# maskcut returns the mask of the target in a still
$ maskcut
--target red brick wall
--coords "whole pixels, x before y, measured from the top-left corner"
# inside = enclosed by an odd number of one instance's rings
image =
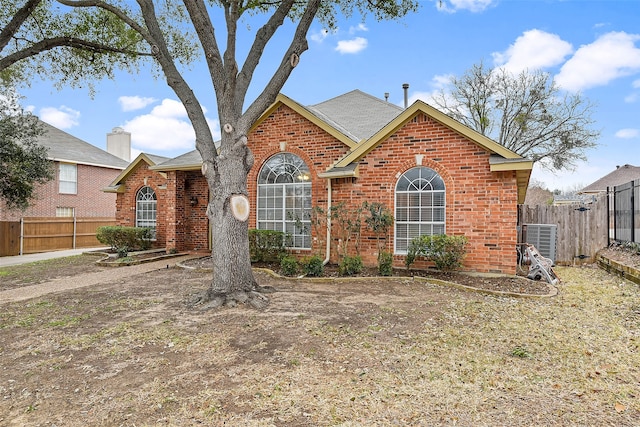
[[[353,206],[360,206],[363,201],[382,202],[393,212],[395,185],[401,174],[416,165],[416,155],[422,155],[421,165],[432,168],[440,174],[446,184],[446,233],[453,235],[464,235],[469,239],[468,254],[464,262],[465,270],[515,273],[516,263],[515,255],[517,208],[517,190],[515,172],[491,172],[489,168],[489,153],[464,137],[421,113],[373,150],[361,161],[359,177],[332,180],[333,204],[344,202]],[[142,165],[128,177],[126,193],[118,194],[118,222],[123,225],[135,225],[135,193],[143,184],[144,177],[158,195],[158,247],[199,250],[207,247],[209,231],[206,210],[208,195],[206,182],[199,172],[169,172],[168,179]],[[272,115],[259,125],[249,137],[249,145],[256,159],[248,178],[248,189],[252,210],[249,227],[256,227],[257,176],[264,162],[273,155],[284,151],[296,154],[304,160],[311,171],[313,205],[327,208],[327,182],[317,176],[349,151],[348,147],[285,106],[281,106]],[[360,252],[366,264],[375,265],[377,257],[376,237],[363,226]],[[324,239],[326,230],[322,229],[319,233],[312,232],[312,251],[297,251],[305,255],[312,253],[324,255]],[[388,251],[393,249],[393,230],[387,242]],[[396,256],[396,266],[403,266],[403,256]],[[198,204],[192,207],[190,201],[192,196],[198,197]],[[335,250],[331,261],[337,262]],[[166,183],[166,190],[158,189]]]
[[[54,161],[55,178],[47,183],[39,186],[36,191],[36,195],[31,206],[25,211],[7,211],[5,205],[0,200],[0,220],[18,220],[22,217],[56,217],[56,207],[63,207],[74,208],[76,217],[116,217],[116,195],[109,193],[105,193],[101,190],[109,185],[121,172],[121,170],[78,164],[77,169],[77,194],[59,194],[59,163]]]
[[[416,117],[372,151],[361,161],[359,178],[349,185],[334,185],[334,201],[343,200],[356,203],[366,200],[384,202],[393,213],[394,206],[394,192],[397,179],[407,170],[416,166],[416,155],[423,155],[421,164],[437,171],[446,183],[446,233],[452,235],[465,235],[468,239],[467,256],[464,263],[465,269],[485,272],[492,271],[514,274],[516,265],[515,250],[516,245],[517,191],[515,172],[491,172],[489,166],[489,153],[461,135],[423,114],[419,113]],[[376,247],[373,235],[364,230],[361,250],[364,260],[371,264],[375,262]],[[389,247],[394,248],[391,241]]]
[[[150,187],[155,191],[157,199],[157,216],[156,239],[152,246],[158,248],[166,247],[167,223],[167,207],[170,202],[167,197],[168,190],[167,179],[163,177],[160,173],[150,170],[145,162],[141,161],[133,171],[128,175],[124,185],[124,192],[117,193],[116,205],[117,209],[116,220],[118,225],[131,227],[135,227],[136,223],[136,195],[139,189],[146,185]]]
[[[254,165],[248,176],[248,191],[252,211],[249,218],[249,226],[255,229],[257,217],[257,179],[261,168],[270,157],[281,152],[281,142],[284,146],[284,152],[292,153],[300,157],[310,169],[313,205],[326,209],[327,197],[327,184],[325,179],[318,178],[318,174],[325,171],[337,160],[348,152],[347,146],[301,116],[286,106],[280,106],[270,117],[265,120],[250,134],[248,146],[253,152],[255,159]],[[312,233],[312,251],[303,250],[297,251],[303,255],[320,254],[324,259],[326,230],[319,236]]]
[[[446,184],[446,233],[454,235],[465,235],[469,239],[468,254],[463,265],[467,270],[515,273],[515,259],[517,204],[517,192],[515,172],[491,172],[489,168],[489,153],[464,137],[425,115],[420,113],[361,160],[359,178],[333,179],[332,184],[333,204],[343,202],[354,207],[360,206],[364,200],[384,203],[393,213],[395,185],[401,174],[416,165],[416,155],[423,155],[421,165],[432,168],[440,174]],[[251,205],[256,207],[257,175],[264,162],[271,156],[281,151],[280,142],[286,142],[285,151],[298,155],[306,162],[311,171],[313,204],[326,208],[326,180],[317,178],[317,174],[324,171],[334,162],[347,152],[347,147],[288,108],[283,106],[261,124],[249,138],[249,145],[257,160],[248,178]],[[363,226],[360,250],[364,263],[375,266],[377,260],[377,244],[374,235]],[[323,232],[321,236],[313,236],[313,253],[324,253]],[[393,250],[393,230],[386,244],[389,250]],[[256,227],[255,208],[250,220],[250,227]],[[402,265],[404,257],[396,257],[396,265]],[[332,255],[332,262],[337,262],[335,251]]]
[[[173,171],[168,174],[167,196],[171,201],[167,203],[167,236],[166,245],[167,249],[175,248],[179,250],[200,251],[209,251],[209,227],[206,213],[209,196],[207,182],[199,171]]]

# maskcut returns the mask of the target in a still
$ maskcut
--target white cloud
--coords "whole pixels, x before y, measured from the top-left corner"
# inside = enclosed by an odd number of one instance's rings
[[[636,80],[635,79],[632,83],[632,87],[635,88],[640,88],[640,79]]]
[[[436,7],[441,11],[450,13],[454,13],[460,10],[467,10],[471,12],[481,12],[498,2],[495,0],[444,0],[442,1],[438,0],[434,0],[436,3]]]
[[[616,132],[615,135],[616,137],[624,139],[629,139],[638,138],[640,135],[640,129],[626,128],[627,129],[622,129]]]
[[[310,36],[311,40],[318,43],[322,43],[326,38],[329,34],[329,31],[326,29],[321,29],[321,30],[314,32],[312,32]]]
[[[368,29],[364,23],[361,23],[356,26],[351,26],[349,30],[349,34],[355,34],[355,33],[360,31],[364,32],[368,31]]]
[[[418,100],[420,100],[433,106],[434,104],[432,100],[434,96],[437,92],[436,90],[430,92],[426,91],[417,91],[410,94],[408,98],[408,105],[411,105]],[[404,100],[399,106],[404,106]]]
[[[342,54],[353,54],[358,53],[366,48],[368,44],[368,40],[361,37],[357,37],[351,40],[343,40],[339,41],[335,49],[337,51]]]
[[[70,108],[63,105],[57,108],[53,107],[44,107],[40,109],[39,114],[40,119],[47,123],[60,129],[68,129],[79,124],[80,112],[71,108]]]
[[[121,108],[123,112],[138,110],[144,108],[153,103],[157,101],[155,98],[135,96],[122,96],[118,98]]]
[[[555,81],[566,90],[577,91],[592,87],[604,85],[615,79],[640,72],[640,49],[633,44],[640,39],[640,35],[621,32],[611,32],[600,37],[591,44],[581,46],[572,58],[563,65],[559,74],[555,77]]]
[[[496,52],[492,54],[495,64],[502,67],[511,72],[518,73],[526,69],[533,70],[542,69],[562,63],[567,55],[571,54],[573,49],[571,44],[563,40],[557,35],[545,32],[537,29],[526,31],[504,52]]]
[[[163,99],[161,104],[153,108],[149,114],[140,115],[125,123],[123,127],[132,134],[132,145],[142,151],[160,154],[165,151],[181,151],[186,152],[195,148],[195,134],[184,107],[180,102],[169,99]],[[220,137],[219,126],[216,120],[208,119],[215,140]]]

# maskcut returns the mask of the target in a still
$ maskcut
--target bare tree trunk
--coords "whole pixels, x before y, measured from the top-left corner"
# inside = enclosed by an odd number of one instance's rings
[[[257,308],[263,308],[268,304],[268,300],[262,293],[268,290],[258,285],[253,275],[249,252],[248,221],[237,218],[232,209],[231,198],[235,196],[247,196],[247,175],[253,163],[253,156],[246,144],[246,136],[233,137],[238,134],[232,133],[232,135],[224,135],[219,155],[204,162],[203,171],[211,190],[211,198],[207,211],[212,227],[212,248],[213,276],[211,285],[203,299],[208,302],[207,308],[244,303],[248,303]]]

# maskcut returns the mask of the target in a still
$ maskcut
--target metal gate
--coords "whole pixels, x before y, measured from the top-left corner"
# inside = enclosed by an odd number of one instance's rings
[[[612,218],[613,239],[617,241],[640,242],[640,180],[635,180],[625,184],[613,187],[608,189],[612,206],[610,214]]]

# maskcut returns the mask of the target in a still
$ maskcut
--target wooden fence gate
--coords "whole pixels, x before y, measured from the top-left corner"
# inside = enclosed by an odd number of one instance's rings
[[[609,229],[607,212],[608,208],[606,194],[596,198],[593,203],[582,205],[578,204],[554,206],[540,205],[533,206],[519,205],[519,224],[557,224],[556,245],[556,264],[565,265],[571,265],[583,262],[594,262],[597,252],[601,249],[607,247]]]
[[[0,221],[0,256],[12,256],[20,254],[20,221]]]
[[[51,217],[25,217],[19,222],[0,222],[0,256],[7,256],[42,252],[69,249],[103,246],[96,238],[97,227],[117,224],[114,218],[86,217],[63,217],[59,218]]]

